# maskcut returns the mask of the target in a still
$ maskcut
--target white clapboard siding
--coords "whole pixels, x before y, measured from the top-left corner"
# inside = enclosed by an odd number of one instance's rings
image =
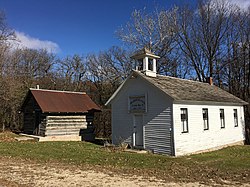
[[[115,145],[124,142],[131,144],[136,148],[143,148],[152,152],[178,156],[220,148],[225,146],[243,142],[244,138],[244,112],[243,108],[244,102],[227,94],[236,104],[207,101],[203,103],[202,101],[196,102],[196,99],[191,97],[194,101],[186,100],[185,93],[187,97],[190,92],[184,93],[183,98],[179,95],[178,89],[176,89],[174,78],[164,80],[168,82],[165,84],[162,77],[157,77],[162,81],[156,81],[157,78],[150,79],[134,74],[123,84],[121,88],[110,101],[112,108],[112,140]],[[146,113],[137,114],[129,112],[129,97],[136,96],[139,98],[144,95],[147,107]],[[181,108],[187,108],[188,112],[188,133],[182,133],[181,114]],[[209,129],[204,131],[202,108],[208,109]],[[221,129],[219,109],[224,109],[225,119],[225,128]],[[192,83],[194,87],[198,85],[209,90],[207,86],[200,83],[186,81],[182,88],[189,87],[188,83]],[[238,120],[238,127],[235,128],[233,110],[237,108]],[[143,132],[139,133],[141,128],[137,128],[135,123],[140,124],[142,118],[137,116],[142,114]],[[143,144],[141,147],[141,135],[143,138]],[[181,79],[176,79],[177,83],[180,83]],[[172,98],[166,94],[167,93],[171,94]],[[137,137],[139,141],[135,141]]]
[[[143,115],[143,120],[144,126],[143,135],[144,149],[149,150],[156,153],[172,154],[171,137],[171,130],[170,132],[172,121],[171,113],[172,111],[172,103],[168,97],[163,93],[159,90],[155,89],[153,85],[148,84],[145,80],[140,77],[136,77],[127,81],[123,88],[120,92],[112,102],[112,140],[114,144],[118,144],[122,142],[126,142],[132,145],[133,135],[133,118],[134,114],[128,112],[128,100],[129,96],[145,95],[147,100],[147,111]]]
[[[205,105],[194,105],[174,104],[173,108],[174,118],[174,130],[175,150],[176,156],[197,152],[235,143],[239,142],[244,140],[244,114],[242,106],[227,106]],[[188,108],[188,125],[189,133],[182,133],[182,129],[180,115],[180,108]],[[202,112],[202,108],[208,108],[209,130],[204,130]],[[219,109],[224,109],[225,117],[225,128],[221,128],[220,121]],[[238,115],[238,127],[235,127],[234,124],[233,109],[237,109]]]

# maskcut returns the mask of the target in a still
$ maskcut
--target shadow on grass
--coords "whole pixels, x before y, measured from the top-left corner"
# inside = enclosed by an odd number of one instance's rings
[[[111,144],[112,141],[108,138],[95,138],[95,140],[91,141],[86,141],[97,145],[103,146],[108,143]]]

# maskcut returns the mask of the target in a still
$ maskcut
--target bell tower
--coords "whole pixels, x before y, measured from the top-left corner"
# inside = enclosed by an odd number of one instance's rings
[[[155,77],[156,77],[157,72],[156,67],[156,59],[159,59],[160,57],[154,54],[149,50],[145,48],[137,52],[132,56],[130,57],[136,60],[135,69],[136,70],[141,72],[148,76]]]

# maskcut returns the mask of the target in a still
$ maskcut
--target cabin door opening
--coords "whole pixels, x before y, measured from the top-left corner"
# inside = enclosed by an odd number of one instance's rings
[[[40,111],[36,110],[35,113],[35,128],[34,133],[35,135],[39,135],[40,133],[40,124],[41,118],[40,113],[41,115]]]
[[[143,135],[143,115],[137,114],[139,115],[135,114],[134,117],[134,129],[133,142],[133,146],[137,148],[143,148],[143,138],[144,140]]]

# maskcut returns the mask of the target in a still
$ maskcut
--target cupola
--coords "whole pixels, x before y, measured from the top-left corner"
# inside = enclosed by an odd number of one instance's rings
[[[155,77],[156,77],[157,72],[156,67],[156,59],[159,59],[160,57],[154,54],[149,50],[146,48],[145,48],[141,50],[136,52],[131,58],[135,59],[136,63],[135,66],[135,70],[139,71],[143,73],[148,76]]]

